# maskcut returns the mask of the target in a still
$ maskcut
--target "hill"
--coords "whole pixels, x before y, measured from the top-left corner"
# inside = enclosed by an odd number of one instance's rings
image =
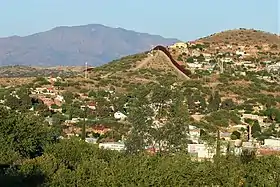
[[[77,72],[80,72],[85,68],[81,67],[52,67],[48,68],[44,67],[38,67],[22,66],[16,65],[14,66],[6,66],[0,67],[0,78],[8,78],[12,77],[13,78],[32,77],[37,77],[42,76],[46,77],[51,76],[59,76],[68,77],[73,76],[77,74]]]
[[[37,66],[78,65],[82,65],[87,61],[89,65],[94,66],[101,65],[115,59],[125,56],[142,52],[148,50],[153,46],[158,44],[165,45],[169,45],[179,40],[175,39],[169,39],[156,35],[152,35],[145,33],[141,33],[120,28],[113,28],[98,24],[89,24],[89,25],[66,27],[66,26],[57,27],[51,30],[23,37],[15,36],[4,38],[0,38],[0,65],[28,65]]]
[[[265,44],[272,45],[276,45],[280,48],[280,36],[270,33],[262,31],[252,29],[248,29],[240,28],[241,29],[229,30],[213,34],[209,36],[200,39],[197,41],[203,42],[207,42],[212,44],[214,43],[218,44],[219,43],[235,44],[244,45],[255,45],[253,46]]]

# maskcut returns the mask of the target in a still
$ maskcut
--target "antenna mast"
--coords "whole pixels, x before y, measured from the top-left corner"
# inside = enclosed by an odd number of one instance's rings
[[[88,64],[89,63],[85,62],[85,80],[88,76],[88,71],[87,73],[88,69]]]

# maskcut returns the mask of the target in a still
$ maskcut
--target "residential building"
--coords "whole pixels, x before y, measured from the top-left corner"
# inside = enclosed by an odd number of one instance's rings
[[[264,146],[267,147],[280,149],[280,139],[264,139]]]
[[[91,143],[96,144],[98,139],[96,138],[85,138],[85,140],[87,143]]]
[[[126,115],[118,111],[119,112],[114,113],[114,118],[118,120],[124,120],[128,117]]]
[[[92,132],[97,133],[101,135],[102,135],[112,130],[110,129],[112,128],[106,127],[103,125],[98,125],[93,127],[92,128]]]
[[[195,155],[199,158],[213,158],[214,154],[214,151],[208,147],[204,144],[188,144],[188,153],[193,154],[191,155]]]
[[[120,142],[103,142],[105,143],[100,143],[99,146],[99,148],[107,149],[112,150],[121,151],[125,150],[125,144]]]
[[[182,42],[177,42],[179,43],[176,43],[170,46],[170,48],[176,48],[187,49],[188,47],[188,45],[187,44]]]

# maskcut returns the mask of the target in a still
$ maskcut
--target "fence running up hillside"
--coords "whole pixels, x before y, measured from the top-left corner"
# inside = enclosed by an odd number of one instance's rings
[[[185,69],[185,68],[178,64],[176,60],[174,60],[172,56],[166,47],[159,45],[155,47],[154,46],[153,50],[159,50],[165,53],[171,61],[175,66],[178,69],[187,76],[190,76],[191,75],[191,71],[189,69]]]

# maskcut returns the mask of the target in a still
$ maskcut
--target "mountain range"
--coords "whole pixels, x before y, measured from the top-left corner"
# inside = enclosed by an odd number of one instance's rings
[[[38,66],[78,66],[83,65],[86,61],[91,66],[98,66],[121,57],[146,51],[157,45],[168,45],[180,41],[176,39],[167,38],[157,35],[153,35],[145,33],[141,33],[121,28],[113,28],[98,24],[88,24],[90,25],[74,26],[62,26],[54,28],[48,31],[38,33],[23,37],[17,36],[13,36],[4,38],[0,38],[0,66],[15,65]]]

